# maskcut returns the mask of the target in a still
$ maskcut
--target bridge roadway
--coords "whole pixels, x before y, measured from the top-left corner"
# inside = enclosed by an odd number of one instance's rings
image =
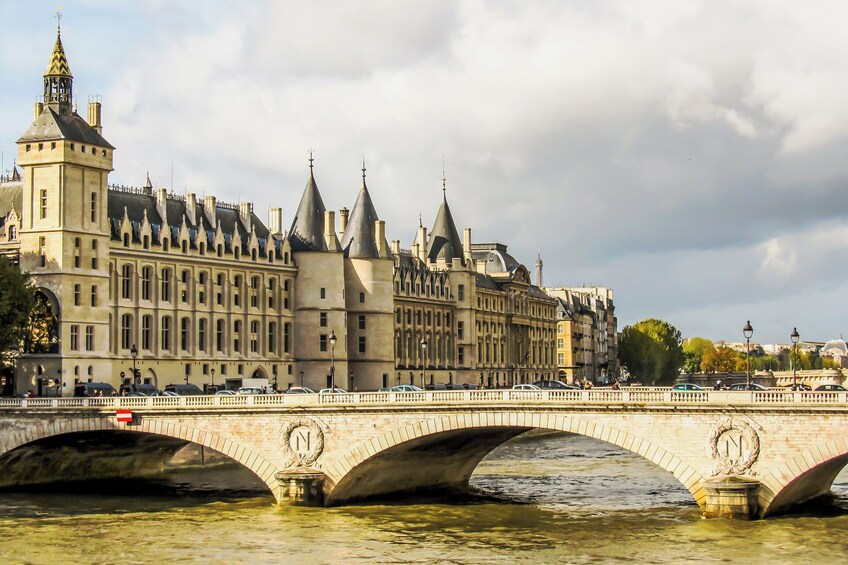
[[[464,491],[477,464],[498,445],[531,429],[557,430],[590,437],[631,450],[672,474],[692,495],[707,517],[763,518],[826,492],[848,460],[848,392],[734,391],[679,392],[668,389],[628,388],[621,390],[554,391],[486,390],[292,395],[0,399],[0,483],[2,487],[93,478],[142,476],[157,473],[175,452],[190,442],[209,447],[235,460],[262,479],[280,503],[334,505],[375,496],[429,490]]]

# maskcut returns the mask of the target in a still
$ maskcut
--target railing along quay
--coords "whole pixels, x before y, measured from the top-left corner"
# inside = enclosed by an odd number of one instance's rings
[[[0,398],[0,409],[71,409],[90,408],[97,409],[134,408],[210,408],[219,407],[223,409],[290,406],[429,404],[438,405],[488,403],[606,404],[659,404],[680,406],[753,404],[760,405],[848,405],[848,392],[822,392],[770,390],[766,391],[675,391],[667,388],[659,389],[640,388],[632,390],[595,389],[591,390],[479,390],[400,392],[366,392],[327,394],[287,394],[187,396],[67,398],[63,397],[13,398]]]

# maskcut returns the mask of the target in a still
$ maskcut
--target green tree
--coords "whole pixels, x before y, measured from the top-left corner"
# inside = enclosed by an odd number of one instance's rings
[[[623,329],[619,345],[619,358],[622,365],[637,379],[647,384],[670,384],[675,380],[684,362],[681,333],[665,321],[654,319],[646,319]]]
[[[696,373],[700,371],[701,363],[704,353],[713,347],[713,343],[708,339],[700,337],[694,337],[684,341],[682,346],[685,359],[684,364],[684,369],[689,373]]]
[[[0,329],[0,354],[4,363],[8,363],[18,353],[29,326],[29,315],[34,303],[34,292],[29,275],[21,272],[18,267],[5,258],[0,257]]]
[[[740,357],[738,353],[725,345],[719,345],[718,347],[714,347],[705,353],[702,360],[701,369],[704,372],[731,372],[737,370]]]

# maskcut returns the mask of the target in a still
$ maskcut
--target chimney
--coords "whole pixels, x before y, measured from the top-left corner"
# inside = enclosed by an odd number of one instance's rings
[[[426,262],[427,258],[427,229],[420,225],[418,229],[417,243],[419,244],[418,253],[416,253],[421,261]]]
[[[205,212],[211,223],[214,230],[217,226],[216,209],[216,196],[204,196],[204,208]]]
[[[385,236],[385,221],[381,220],[377,220],[375,223],[375,241],[377,250],[380,257],[386,257],[386,249],[384,248]]]
[[[272,235],[282,235],[282,208],[271,208],[269,212],[269,230]]]
[[[166,205],[167,197],[167,188],[156,188],[156,198],[158,206],[163,207]]]
[[[339,230],[341,234],[344,234],[348,223],[349,212],[347,208],[343,208],[339,210],[339,215],[340,223]]]
[[[95,97],[89,97],[88,112],[88,123],[98,134],[102,134],[101,111],[101,107],[100,96]]]
[[[400,240],[392,240],[391,245],[392,254],[398,256],[396,255],[400,255]]]
[[[335,231],[335,211],[325,211],[324,232],[324,236],[327,247],[331,251],[337,251]]]
[[[40,115],[42,113],[43,109],[44,106],[42,102],[36,102],[34,106],[34,118],[37,119]]]
[[[186,214],[190,222],[194,226],[198,226],[196,211],[196,193],[188,193],[186,196]]]
[[[471,246],[471,228],[465,228],[463,235],[463,249],[465,257],[464,257],[466,264],[470,263],[472,259]]]
[[[249,232],[252,228],[251,222],[252,216],[252,203],[248,202],[239,202],[239,213],[243,223],[246,227]]]
[[[420,258],[420,256],[419,251],[420,247],[419,243],[416,242],[412,244],[411,249],[411,253],[413,257],[416,257]]]

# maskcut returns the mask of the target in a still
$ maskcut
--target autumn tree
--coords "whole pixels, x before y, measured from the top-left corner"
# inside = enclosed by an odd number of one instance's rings
[[[696,373],[700,371],[701,363],[704,353],[713,347],[713,343],[708,339],[700,337],[694,337],[684,341],[682,346],[684,355],[684,368],[687,373]]]
[[[0,256],[0,329],[0,352],[4,363],[8,363],[19,351],[21,343],[24,338],[29,326],[29,315],[34,302],[34,291],[28,274],[20,271],[19,267],[13,264],[6,258]]]
[[[737,370],[737,366],[740,356],[736,351],[722,344],[706,351],[702,359],[701,368],[702,372],[731,372]]]
[[[647,384],[670,384],[674,382],[684,362],[681,333],[667,322],[656,319],[646,319],[623,329],[619,345],[619,361],[635,378]]]

